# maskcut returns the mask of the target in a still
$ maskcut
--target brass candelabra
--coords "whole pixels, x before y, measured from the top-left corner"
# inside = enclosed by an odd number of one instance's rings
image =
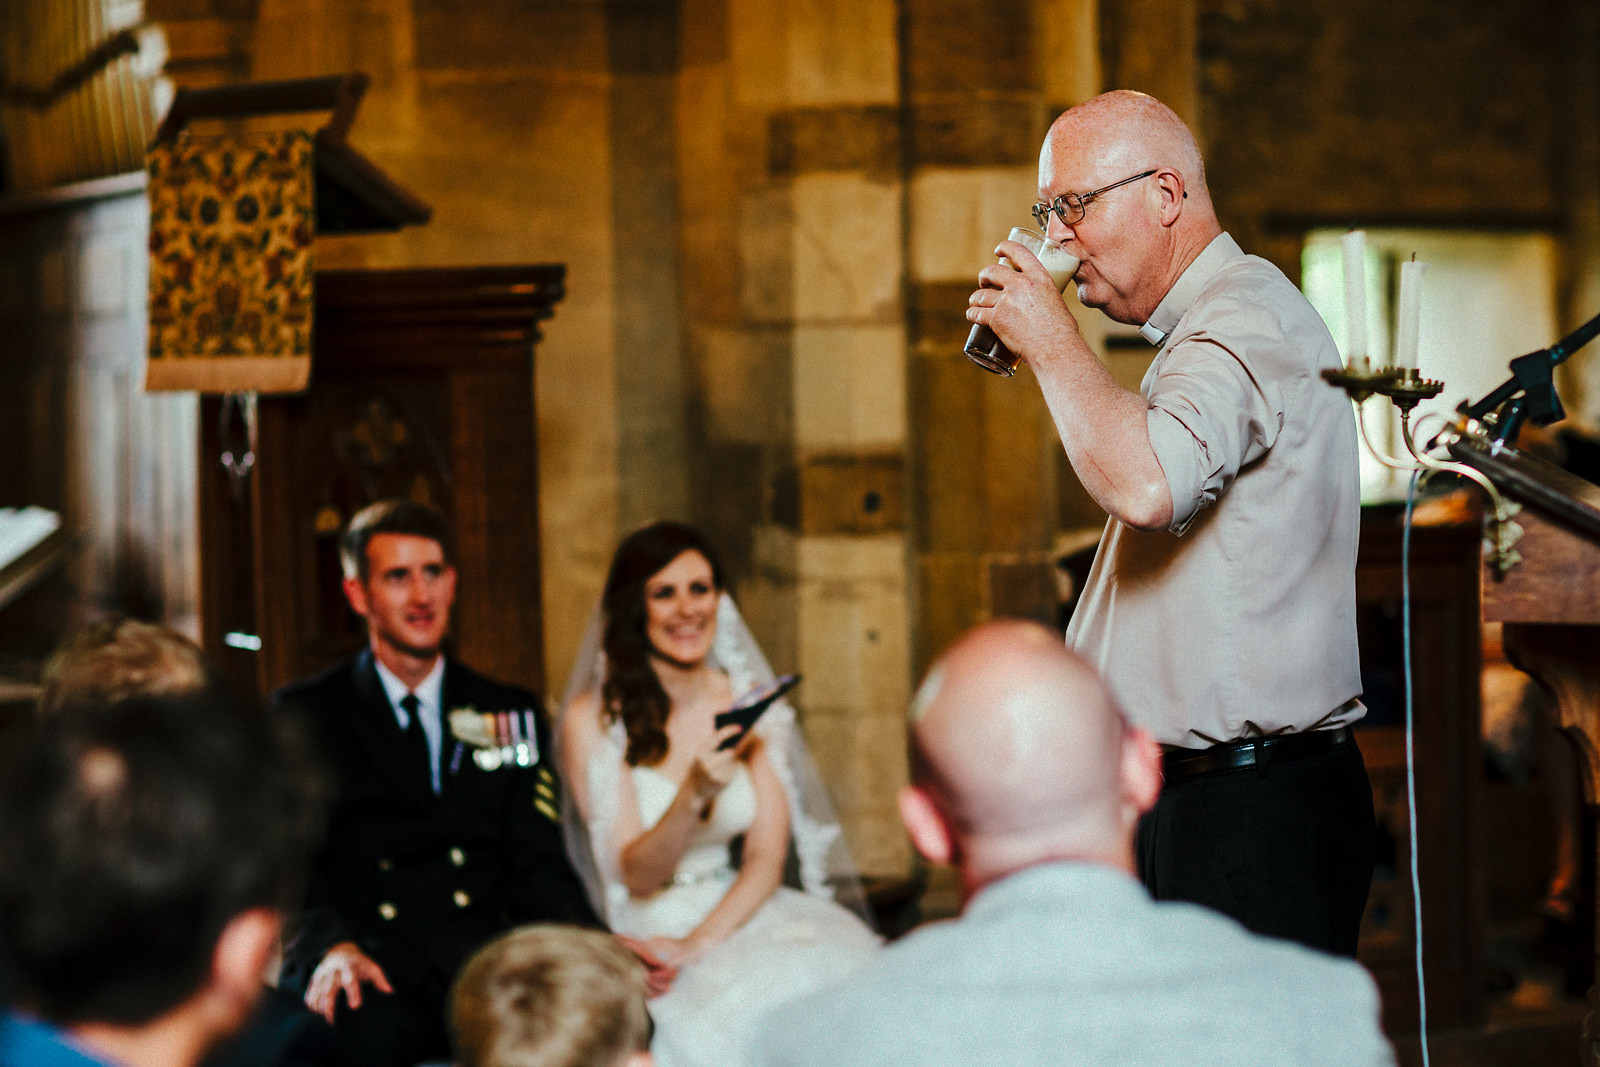
[[[1357,421],[1364,447],[1384,466],[1407,473],[1421,472],[1423,484],[1436,475],[1450,473],[1468,479],[1483,489],[1490,503],[1485,529],[1485,554],[1497,572],[1503,574],[1522,559],[1514,546],[1524,530],[1513,520],[1521,506],[1505,498],[1486,475],[1467,465],[1445,458],[1450,445],[1463,438],[1482,434],[1482,429],[1470,415],[1452,419],[1437,414],[1442,428],[1419,448],[1411,416],[1417,404],[1442,392],[1444,382],[1422,378],[1414,368],[1369,368],[1363,359],[1360,365],[1322,371],[1323,379],[1346,392],[1358,406]],[[1391,455],[1371,440],[1365,420],[1366,401],[1375,395],[1388,398],[1400,412],[1402,438],[1410,458]]]

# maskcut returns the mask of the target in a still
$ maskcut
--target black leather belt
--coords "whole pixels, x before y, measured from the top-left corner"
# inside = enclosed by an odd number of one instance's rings
[[[1344,725],[1335,728],[1254,738],[1214,745],[1204,749],[1168,749],[1163,754],[1162,765],[1165,784],[1169,786],[1184,780],[1206,774],[1255,767],[1264,775],[1268,766],[1303,758],[1331,750],[1350,740],[1350,731]]]

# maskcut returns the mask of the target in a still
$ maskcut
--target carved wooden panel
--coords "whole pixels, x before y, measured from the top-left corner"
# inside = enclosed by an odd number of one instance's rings
[[[359,647],[363,633],[339,590],[338,534],[353,513],[374,500],[400,495],[432,504],[449,519],[460,578],[453,629],[455,649],[472,665],[496,677],[543,689],[533,368],[537,327],[563,293],[561,266],[330,272],[319,275],[313,387],[302,396],[260,399],[255,464],[242,486],[228,475],[217,457],[243,447],[241,421],[224,418],[224,400],[209,399],[202,415],[202,589],[204,645],[237,684],[268,692]]]

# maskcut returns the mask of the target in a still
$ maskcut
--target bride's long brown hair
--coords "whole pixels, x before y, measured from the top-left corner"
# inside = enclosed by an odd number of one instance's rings
[[[667,756],[668,742],[665,725],[672,705],[650,661],[652,649],[647,633],[646,582],[687,551],[698,551],[710,563],[715,589],[723,589],[722,567],[715,552],[700,532],[677,522],[659,522],[631,533],[615,551],[603,593],[604,621],[603,645],[606,657],[606,672],[601,691],[602,706],[609,721],[621,720],[627,736],[626,761],[633,766],[654,766]]]

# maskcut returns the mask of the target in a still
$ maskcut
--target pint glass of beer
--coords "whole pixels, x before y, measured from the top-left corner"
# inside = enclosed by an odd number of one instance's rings
[[[1017,227],[1010,230],[1009,239],[1027,246],[1040,260],[1056,284],[1059,291],[1063,291],[1077,269],[1079,261],[1061,246],[1033,230]],[[964,350],[968,358],[977,365],[996,374],[1009,377],[1014,375],[1020,359],[998,339],[990,328],[981,324],[974,324],[969,334]],[[1009,263],[1002,255],[1000,263]]]

